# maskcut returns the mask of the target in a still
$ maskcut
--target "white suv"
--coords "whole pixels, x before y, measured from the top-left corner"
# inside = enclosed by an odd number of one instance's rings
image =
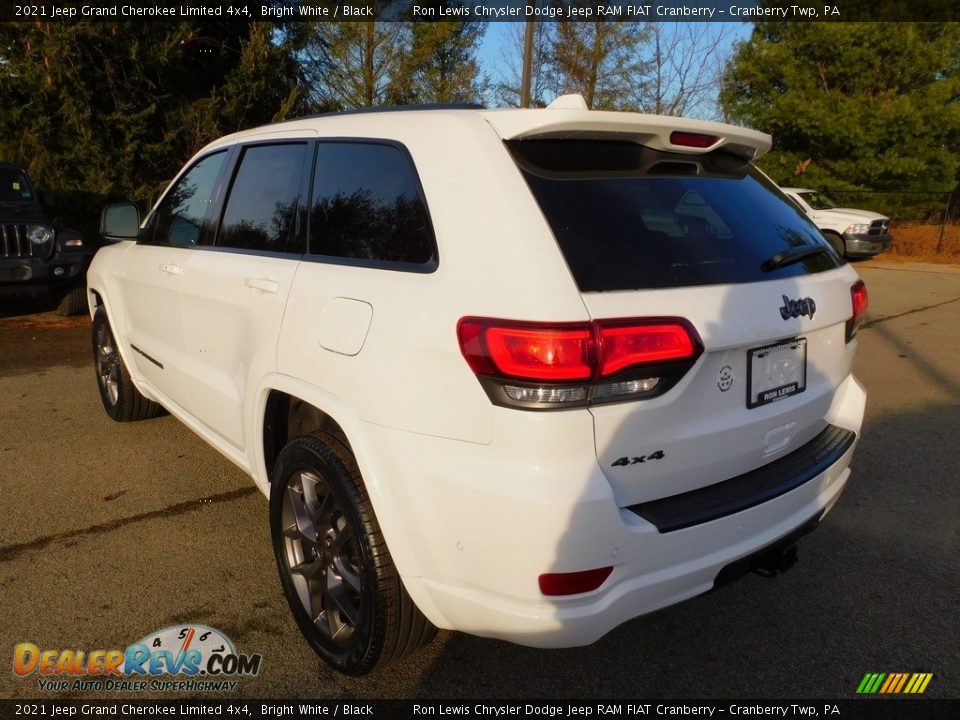
[[[134,205],[106,207],[101,230],[114,243],[98,253],[88,275],[97,377],[105,410],[118,421],[146,418],[165,408],[246,472],[270,499],[269,516],[279,577],[294,616],[310,645],[335,668],[357,676],[399,658],[430,640],[436,626],[543,648],[589,644],[631,618],[705,592],[751,568],[782,569],[791,563],[797,537],[812,529],[840,496],[861,424],[866,394],[850,372],[867,298],[864,286],[809,222],[750,161],[770,147],[770,137],[751,130],[691,120],[579,109],[568,99],[543,110],[427,109],[343,114],[291,121],[234,134],[208,145],[189,162],[141,224]]]

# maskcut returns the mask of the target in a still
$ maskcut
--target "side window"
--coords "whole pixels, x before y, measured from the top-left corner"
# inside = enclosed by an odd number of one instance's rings
[[[393,263],[426,264],[435,259],[435,244],[427,210],[421,196],[419,180],[408,155],[396,146],[369,142],[321,142],[318,147],[310,225],[310,253],[316,255]]]
[[[201,243],[204,220],[210,205],[214,200],[217,179],[227,155],[226,151],[220,151],[201,159],[172,187],[156,210],[153,221],[152,242],[180,246],[195,246]]]
[[[248,250],[283,252],[302,252],[295,241],[295,221],[301,186],[301,178],[307,145],[303,143],[251,146],[244,150],[230,190],[216,242],[216,246]]]

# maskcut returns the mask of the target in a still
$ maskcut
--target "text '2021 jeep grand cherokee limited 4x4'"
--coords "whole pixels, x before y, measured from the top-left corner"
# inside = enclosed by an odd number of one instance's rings
[[[117,421],[148,417],[163,406],[246,472],[269,497],[269,518],[281,583],[299,628],[315,650],[338,670],[358,675],[399,658],[430,639],[435,626],[542,647],[587,645],[631,618],[700,594],[758,562],[780,562],[834,504],[846,482],[866,397],[850,370],[867,299],[864,286],[813,226],[750,161],[770,147],[769,136],[737,127],[681,119],[587,110],[567,98],[543,110],[438,109],[344,114],[291,121],[230,135],[209,145],[188,163],[141,225],[134,205],[106,207],[102,231],[114,244],[99,251],[89,273],[97,376],[104,407]]]

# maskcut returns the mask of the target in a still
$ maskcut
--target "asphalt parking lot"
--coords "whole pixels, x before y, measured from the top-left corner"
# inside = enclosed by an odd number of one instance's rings
[[[0,654],[9,659],[16,643],[31,642],[44,649],[120,649],[158,629],[181,623],[201,623],[223,630],[242,651],[263,654],[260,675],[241,680],[232,697],[391,698],[850,698],[866,672],[933,672],[926,697],[960,698],[960,268],[872,261],[856,265],[870,290],[869,324],[861,332],[856,372],[869,394],[865,426],[848,489],[819,529],[801,544],[799,565],[774,581],[751,575],[721,590],[629,623],[588,648],[542,651],[446,632],[408,662],[366,679],[349,679],[327,670],[302,641],[281,594],[270,548],[266,502],[248,478],[171,417],[124,425],[113,423],[101,410],[90,359],[89,320],[17,314],[0,319]],[[0,697],[49,699],[34,677],[18,678],[7,664],[0,667]]]

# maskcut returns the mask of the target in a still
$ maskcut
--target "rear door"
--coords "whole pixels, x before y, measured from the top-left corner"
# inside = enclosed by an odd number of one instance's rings
[[[557,239],[593,319],[683,320],[690,325],[702,352],[690,368],[662,367],[662,393],[648,393],[644,399],[592,405],[597,456],[622,506],[683,493],[743,474],[796,449],[824,430],[834,391],[850,373],[852,352],[846,340],[846,321],[852,316],[851,287],[857,277],[830,252],[817,229],[742,157],[724,150],[696,155],[668,153],[628,142],[599,140],[527,140],[507,142]]]
[[[301,196],[305,194],[312,145],[304,139],[250,144],[240,151],[213,243],[193,254],[182,276],[181,295],[186,353],[183,366],[191,413],[239,451],[246,447],[243,422],[250,393],[262,378],[276,369],[276,346],[290,287],[304,249]]]

